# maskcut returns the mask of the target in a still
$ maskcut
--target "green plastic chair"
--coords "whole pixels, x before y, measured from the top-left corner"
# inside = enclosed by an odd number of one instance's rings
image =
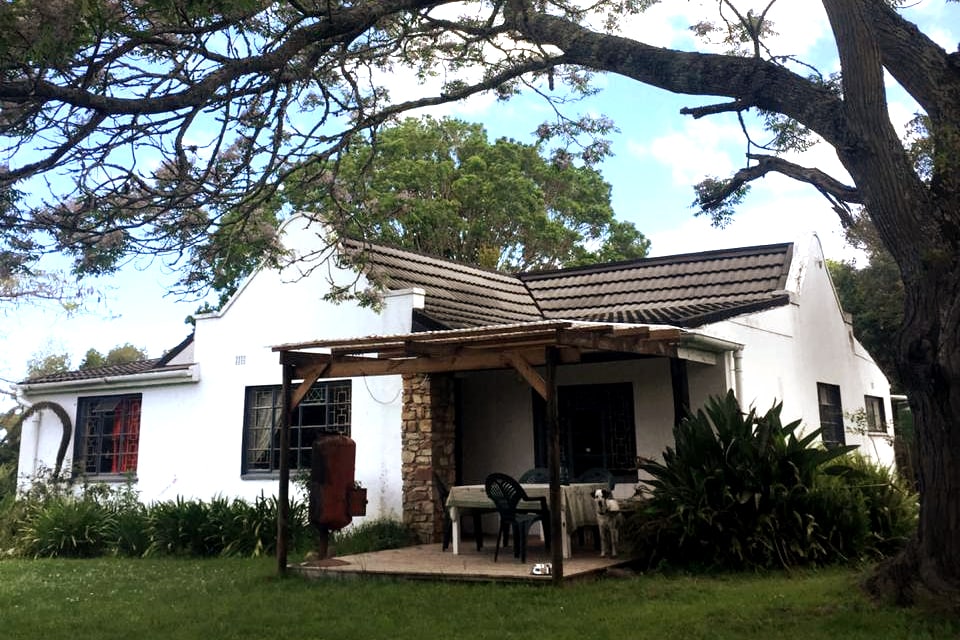
[[[530,527],[539,520],[543,528],[545,545],[549,550],[550,544],[550,518],[546,497],[531,498],[527,496],[519,481],[503,473],[492,473],[486,478],[485,485],[486,492],[496,507],[500,520],[494,557],[497,562],[501,540],[506,541],[512,532],[514,540],[514,556],[520,558],[521,563],[526,563],[526,545]],[[519,502],[537,502],[541,505],[534,509],[518,509]]]

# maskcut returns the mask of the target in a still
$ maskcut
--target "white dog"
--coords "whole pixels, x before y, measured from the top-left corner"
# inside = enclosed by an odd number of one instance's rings
[[[623,518],[618,501],[612,497],[611,491],[604,489],[597,489],[594,493],[594,500],[601,544],[601,556],[607,556],[609,551],[610,557],[616,557],[620,526]]]

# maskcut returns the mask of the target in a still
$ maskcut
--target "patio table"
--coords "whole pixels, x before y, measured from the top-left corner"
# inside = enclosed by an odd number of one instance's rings
[[[553,540],[561,540],[564,559],[571,556],[571,536],[579,527],[598,524],[593,501],[594,490],[607,488],[606,483],[575,483],[561,485],[561,531],[559,536],[554,533]],[[486,494],[485,485],[461,485],[451,487],[446,506],[449,510],[453,525],[453,554],[459,554],[460,524],[460,516],[475,510],[491,511],[496,510],[493,502]],[[523,484],[524,491],[531,498],[545,497],[549,500],[549,484]],[[520,501],[518,508],[537,508],[540,501],[532,502]]]

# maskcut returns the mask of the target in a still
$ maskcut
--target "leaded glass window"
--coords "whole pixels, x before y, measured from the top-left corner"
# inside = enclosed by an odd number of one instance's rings
[[[315,439],[322,434],[336,434],[349,436],[351,432],[351,380],[339,381],[316,382],[291,417],[289,465],[291,469],[309,469],[311,465],[312,446]],[[281,386],[269,386],[251,387],[246,388],[243,473],[273,472],[279,469],[279,435],[282,401]]]
[[[74,468],[77,473],[89,476],[132,474],[137,471],[141,409],[141,394],[122,395],[79,398],[74,456]]]

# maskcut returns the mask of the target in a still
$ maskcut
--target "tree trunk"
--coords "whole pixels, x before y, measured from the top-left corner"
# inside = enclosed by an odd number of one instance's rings
[[[958,339],[960,303],[960,268],[955,263],[960,253],[959,245],[949,258],[927,270],[925,274],[906,290],[905,315],[899,344],[901,376],[908,393],[914,417],[919,464],[920,516],[917,534],[901,555],[880,566],[867,587],[877,595],[891,596],[899,604],[911,604],[915,599],[918,587],[935,596],[959,604],[960,600],[960,455],[960,343]]]

